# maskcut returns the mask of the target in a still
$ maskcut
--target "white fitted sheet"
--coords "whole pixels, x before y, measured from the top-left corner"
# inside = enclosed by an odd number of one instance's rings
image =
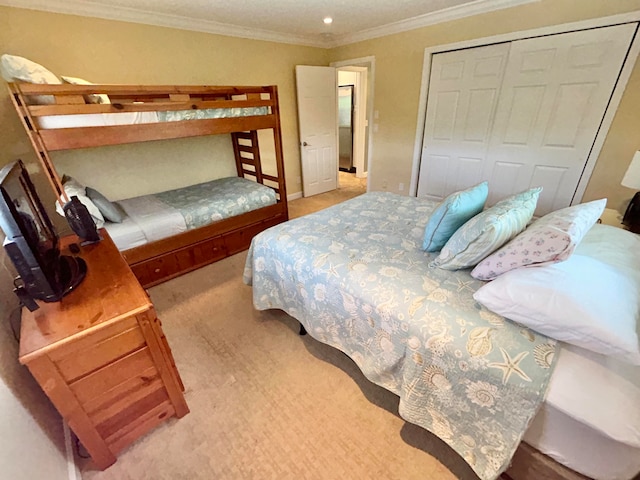
[[[60,115],[39,117],[38,124],[41,129],[52,129],[82,127],[97,127],[151,123],[159,122],[157,112],[150,112],[126,112],[118,113],[86,114]]]
[[[141,229],[131,218],[126,216],[121,223],[115,223],[106,221],[104,225],[105,228],[114,242],[118,250],[122,251],[143,245],[147,243],[147,239]]]
[[[551,379],[546,400],[524,436],[524,441],[567,467],[597,480],[629,480],[640,472],[640,367],[632,366],[574,346],[562,344],[557,364]]]

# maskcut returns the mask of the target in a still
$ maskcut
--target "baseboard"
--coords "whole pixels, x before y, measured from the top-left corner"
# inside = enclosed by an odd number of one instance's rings
[[[290,201],[302,198],[303,197],[303,193],[302,192],[299,192],[288,195],[287,196],[287,200]]]

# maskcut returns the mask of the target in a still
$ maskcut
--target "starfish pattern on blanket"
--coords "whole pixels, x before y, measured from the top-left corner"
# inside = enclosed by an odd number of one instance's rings
[[[487,365],[490,367],[495,368],[499,368],[503,370],[503,376],[502,380],[503,384],[507,383],[511,375],[515,373],[525,380],[530,382],[531,380],[527,374],[520,368],[519,364],[530,352],[522,352],[512,359],[507,351],[500,347],[504,362],[492,362]]]

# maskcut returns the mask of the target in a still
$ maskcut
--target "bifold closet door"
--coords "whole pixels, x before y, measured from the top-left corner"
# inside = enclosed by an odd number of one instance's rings
[[[457,190],[488,179],[490,187],[489,205],[506,196],[533,186],[544,186],[536,214],[541,215],[571,203],[635,31],[635,23],[526,39],[505,44],[444,53],[433,55],[418,191],[418,196],[440,199]],[[461,54],[466,56],[465,69],[475,66],[473,58],[484,59],[486,48],[504,47],[508,51],[503,70],[494,76],[497,83],[495,104],[481,106],[481,111],[470,114],[460,101],[445,111],[442,99],[465,96],[441,81],[442,69],[437,65],[454,65]],[[477,95],[484,85],[470,83],[465,87],[469,96]],[[475,137],[454,137],[460,125],[464,125],[462,132],[477,132]],[[445,149],[441,139],[447,131],[448,120],[452,139]],[[469,140],[475,141],[476,152],[469,154]]]
[[[483,174],[495,113],[509,50],[509,43],[499,44],[438,54],[434,55],[432,59],[421,164],[418,187],[418,196],[440,201],[449,193],[474,185]]]
[[[635,23],[568,33],[513,42],[511,47],[484,171],[481,177],[490,181],[489,205],[506,196],[536,185],[543,187],[535,215],[540,215],[570,205],[574,195],[636,29]]]

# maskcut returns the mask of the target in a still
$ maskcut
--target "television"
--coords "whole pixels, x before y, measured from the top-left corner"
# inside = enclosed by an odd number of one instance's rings
[[[41,201],[22,161],[19,160],[0,169],[0,229],[5,233],[4,247],[19,275],[14,282],[15,292],[25,306],[32,310],[39,308],[34,299],[50,302],[56,302],[77,287],[86,275],[86,263],[80,257],[61,255],[58,235]]]

